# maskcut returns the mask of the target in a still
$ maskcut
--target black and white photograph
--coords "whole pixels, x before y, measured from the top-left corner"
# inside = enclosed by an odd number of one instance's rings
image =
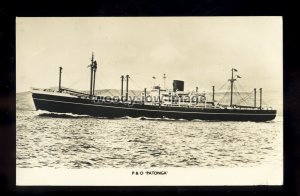
[[[282,17],[275,16],[219,17],[16,17],[16,186],[41,185],[108,186],[184,186],[227,185],[283,185],[283,48]]]

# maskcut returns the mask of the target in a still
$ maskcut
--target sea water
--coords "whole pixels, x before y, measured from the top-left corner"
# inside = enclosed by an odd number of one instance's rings
[[[112,119],[98,118],[68,114],[63,115],[42,113],[35,111],[17,110],[16,125],[16,158],[17,168],[62,168],[66,169],[81,168],[124,168],[179,167],[183,168],[196,167],[218,168],[223,167],[253,167],[266,164],[282,166],[283,158],[283,115],[278,115],[275,120],[268,122],[237,122],[205,121],[197,120],[191,121],[166,119],[124,118]]]

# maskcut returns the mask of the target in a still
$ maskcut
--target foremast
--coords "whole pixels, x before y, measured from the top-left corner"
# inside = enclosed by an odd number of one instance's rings
[[[94,76],[96,76],[97,64],[96,60],[94,60],[94,53],[92,53],[91,63],[88,67],[92,68],[91,69],[91,74],[90,87],[90,91],[89,96],[91,99],[94,95],[95,87],[95,81],[96,77]]]

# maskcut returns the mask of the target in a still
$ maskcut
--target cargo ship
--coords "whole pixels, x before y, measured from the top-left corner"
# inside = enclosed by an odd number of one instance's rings
[[[90,88],[89,92],[82,92],[68,88],[62,87],[61,83],[62,71],[62,67],[59,67],[59,85],[56,90],[31,88],[32,97],[36,110],[59,113],[69,113],[81,115],[87,115],[95,117],[116,118],[125,117],[160,118],[194,120],[225,121],[250,121],[261,122],[274,120],[276,116],[276,110],[270,107],[262,107],[262,88],[259,89],[259,105],[256,105],[256,89],[254,89],[254,102],[253,106],[233,104],[233,88],[234,82],[241,77],[236,74],[237,70],[234,68],[231,69],[231,78],[228,80],[230,84],[230,103],[226,105],[218,103],[215,99],[215,89],[213,85],[211,101],[207,99],[205,93],[198,92],[198,86],[194,92],[184,92],[184,81],[178,80],[173,80],[173,89],[167,89],[160,86],[155,86],[149,91],[144,89],[141,97],[136,98],[129,96],[128,89],[129,75],[121,76],[121,87],[120,92],[121,96],[104,96],[95,94],[95,85],[97,66],[97,62],[92,54],[91,62],[89,66],[90,70]],[[124,81],[126,83],[125,96],[124,93]]]

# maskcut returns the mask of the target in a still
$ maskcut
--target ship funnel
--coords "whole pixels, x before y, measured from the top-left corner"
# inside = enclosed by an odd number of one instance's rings
[[[178,80],[173,80],[173,90],[174,92],[179,91],[184,91],[184,81]]]

